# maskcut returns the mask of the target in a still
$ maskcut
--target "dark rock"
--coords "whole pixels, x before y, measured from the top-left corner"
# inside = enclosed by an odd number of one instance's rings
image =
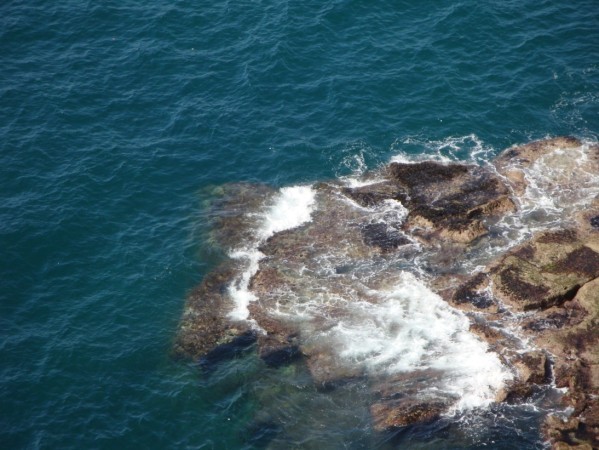
[[[261,359],[270,367],[280,367],[292,363],[302,356],[296,336],[291,335],[282,337],[270,335],[259,335],[258,342],[259,349],[258,354]]]
[[[486,234],[487,230],[483,222],[487,218],[500,215],[516,208],[509,197],[507,188],[495,174],[478,166],[455,164],[448,165],[429,161],[414,164],[392,163],[388,169],[388,175],[392,180],[407,191],[407,196],[404,202],[409,211],[406,227],[415,232],[423,239],[428,240],[434,237],[466,243]]]
[[[292,363],[302,356],[299,346],[289,345],[288,346],[272,348],[266,348],[262,347],[259,355],[269,367],[278,367]]]
[[[483,290],[486,286],[488,282],[488,276],[484,273],[478,273],[473,277],[458,288],[455,292],[451,299],[452,303],[459,305],[462,305],[466,303],[471,304],[478,309],[487,309],[495,304],[494,298],[487,292]]]
[[[575,231],[571,229],[564,229],[562,230],[555,230],[542,233],[536,237],[536,242],[543,244],[569,244],[576,243],[578,239]]]
[[[539,387],[533,384],[528,383],[519,381],[513,383],[509,383],[505,390],[505,394],[501,401],[508,404],[518,404],[530,399],[533,395],[539,391]]]
[[[355,188],[344,188],[340,191],[363,207],[372,207],[380,204],[386,200],[395,200],[403,202],[407,199],[406,190],[393,183],[387,182],[381,182]]]
[[[553,312],[545,316],[535,317],[526,321],[523,325],[522,328],[527,331],[538,332],[550,329],[558,329],[562,328],[570,323],[570,317],[568,313],[560,310],[560,311]]]
[[[256,332],[252,330],[248,330],[238,335],[230,336],[232,337],[225,342],[219,344],[204,355],[199,358],[199,363],[202,368],[207,369],[211,369],[220,363],[234,358],[240,355],[256,342]]]
[[[599,275],[599,254],[588,247],[583,246],[569,253],[566,258],[555,263],[549,270],[551,273],[567,273],[574,272],[582,274],[590,278],[593,278]]]
[[[384,252],[394,250],[401,246],[406,245],[411,243],[410,239],[400,232],[385,223],[379,222],[367,224],[361,227],[361,231],[364,243],[369,246],[374,246],[379,248]]]
[[[598,215],[596,216],[595,216],[590,219],[590,223],[593,228],[599,229],[599,215]]]
[[[425,161],[420,163],[391,163],[388,170],[391,179],[409,189],[421,186],[425,186],[450,181],[468,174],[469,166],[458,164],[453,164],[449,165],[431,161]]]

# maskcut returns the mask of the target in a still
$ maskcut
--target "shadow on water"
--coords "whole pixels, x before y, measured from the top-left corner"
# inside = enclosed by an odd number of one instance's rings
[[[226,361],[229,361],[242,356],[246,353],[255,350],[256,333],[252,331],[248,331],[235,338],[230,342],[218,346],[201,358],[198,362],[199,367],[206,373],[214,372],[218,365]]]

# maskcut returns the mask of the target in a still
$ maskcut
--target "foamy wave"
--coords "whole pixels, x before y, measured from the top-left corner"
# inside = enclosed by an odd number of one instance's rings
[[[403,272],[398,283],[391,289],[379,292],[381,303],[360,302],[354,305],[355,310],[349,318],[340,321],[326,333],[328,339],[337,343],[339,357],[353,364],[361,364],[370,375],[417,371],[431,369],[441,372],[440,384],[433,383],[428,388],[458,399],[453,407],[459,410],[485,406],[493,401],[497,392],[511,376],[494,353],[489,352],[487,346],[469,331],[469,321],[463,313],[451,307],[410,273]]]
[[[274,234],[287,229],[291,229],[311,220],[311,215],[315,200],[315,193],[310,186],[294,186],[292,187],[286,187],[281,189],[274,203],[264,215],[263,225],[260,231],[261,240],[264,241]]]
[[[235,301],[235,308],[229,313],[229,317],[234,320],[246,320],[249,315],[248,304],[256,300],[256,296],[248,290],[251,278],[258,272],[260,260],[265,256],[257,248],[270,237],[276,233],[287,229],[291,229],[310,221],[315,202],[315,191],[309,186],[283,187],[274,199],[274,203],[262,215],[256,241],[248,244],[247,248],[237,249],[230,253],[230,257],[239,261],[246,267],[241,276],[235,280],[228,288],[229,295]]]

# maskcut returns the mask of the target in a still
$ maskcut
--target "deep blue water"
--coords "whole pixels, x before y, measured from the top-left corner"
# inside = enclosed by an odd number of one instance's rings
[[[423,433],[415,428],[386,441],[368,434],[366,412],[351,403],[351,392],[323,395],[316,393],[303,373],[267,372],[252,355],[226,363],[208,376],[193,365],[173,360],[169,354],[187,294],[214,265],[216,257],[201,239],[206,230],[205,207],[213,185],[245,181],[281,186],[331,178],[351,172],[363,164],[372,169],[399,152],[416,153],[452,152],[460,159],[481,148],[491,155],[512,144],[565,133],[596,141],[599,130],[599,10],[596,0],[567,2],[541,1],[290,1],[195,2],[185,1],[56,2],[5,0],[0,5],[0,308],[0,447],[8,449],[69,448],[259,448],[270,443],[275,448],[479,448],[536,448],[541,445],[535,427],[489,428],[474,436],[460,437],[451,423],[441,423]],[[297,433],[259,419],[265,404],[283,409],[289,401],[290,414],[312,415],[314,433],[297,440]]]

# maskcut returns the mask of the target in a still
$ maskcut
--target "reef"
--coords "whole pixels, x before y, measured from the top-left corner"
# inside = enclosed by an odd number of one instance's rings
[[[488,388],[494,402],[523,403],[543,389],[560,389],[559,414],[548,415],[541,430],[554,448],[599,448],[599,147],[571,137],[559,137],[511,147],[486,166],[442,161],[394,162],[366,176],[361,183],[321,182],[312,187],[316,208],[298,226],[260,235],[260,206],[275,202],[276,192],[264,187],[237,187],[218,202],[213,238],[223,254],[234,254],[241,247],[245,256],[228,258],[189,295],[175,345],[175,355],[208,364],[254,345],[265,364],[276,367],[301,360],[308,368],[317,387],[330,390],[347,380],[363,379],[372,393],[371,416],[375,430],[395,429],[436,419],[459,405],[459,394],[442,389],[448,378],[457,376],[431,363],[433,356],[423,353],[412,367],[404,361],[409,350],[390,355],[383,344],[363,354],[346,342],[360,338],[358,325],[366,321],[376,323],[390,339],[401,337],[401,323],[379,312],[398,304],[393,287],[417,278],[431,289],[431,302],[442,298],[446,306],[436,306],[440,320],[456,321],[451,336],[462,333],[460,317],[467,317],[467,330],[505,369],[501,379]],[[239,315],[239,296],[246,302],[246,318]]]

